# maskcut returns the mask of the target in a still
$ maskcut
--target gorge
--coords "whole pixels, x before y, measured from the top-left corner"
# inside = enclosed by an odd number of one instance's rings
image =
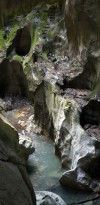
[[[58,0],[39,1],[29,0],[29,3],[26,0],[7,1],[0,0],[0,113],[0,164],[0,204],[9,205],[15,205],[19,204],[30,205],[62,205],[69,204],[100,205],[100,137],[100,79],[99,67],[100,55],[99,36],[100,4],[99,0],[94,1],[92,0]]]

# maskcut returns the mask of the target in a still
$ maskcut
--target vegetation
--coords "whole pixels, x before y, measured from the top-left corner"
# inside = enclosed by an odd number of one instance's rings
[[[15,25],[12,25],[12,27],[7,29],[7,27],[5,30],[3,29],[0,30],[0,49],[2,48],[6,48],[5,49],[9,47],[12,42],[12,41],[14,38],[18,29],[19,29],[19,27],[16,23]]]

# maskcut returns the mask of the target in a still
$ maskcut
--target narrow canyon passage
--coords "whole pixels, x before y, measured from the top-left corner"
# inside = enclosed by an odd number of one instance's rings
[[[35,148],[35,152],[29,156],[29,158],[27,162],[27,170],[29,174],[32,183],[35,191],[51,191],[54,193],[58,194],[64,200],[69,204],[74,203],[72,202],[77,203],[85,200],[92,199],[93,197],[90,192],[85,193],[80,191],[76,191],[72,189],[67,188],[65,189],[60,185],[59,180],[61,176],[65,170],[66,169],[62,168],[61,161],[55,154],[54,144],[52,140],[47,137],[40,134],[39,135],[40,130],[37,126],[34,121],[34,111],[33,107],[28,101],[24,100],[23,99],[20,103],[20,100],[16,99],[16,104],[15,108],[9,111],[5,112],[5,114],[4,114],[8,119],[16,128],[19,134],[19,138],[20,136],[23,141],[23,145],[25,142],[25,135],[27,139],[28,137],[32,139],[33,145]],[[9,105],[9,101],[8,99],[8,103]]]
[[[25,0],[10,2],[1,0],[0,3],[0,93],[0,167],[0,204],[9,205],[66,205],[77,205],[100,205],[100,37],[100,4],[99,0],[45,0],[41,1],[29,0],[29,3]],[[43,193],[42,198],[45,201],[38,201],[37,193]],[[7,194],[2,195],[2,186],[7,192]],[[20,183],[16,184],[17,179],[22,181],[22,189]],[[58,197],[58,201],[53,198],[53,194]],[[60,196],[64,202],[59,203]],[[15,179],[15,186],[12,185]],[[7,172],[5,167],[8,166]],[[5,179],[9,180],[5,183]],[[48,193],[52,193],[52,197]],[[95,202],[96,197],[98,198]]]

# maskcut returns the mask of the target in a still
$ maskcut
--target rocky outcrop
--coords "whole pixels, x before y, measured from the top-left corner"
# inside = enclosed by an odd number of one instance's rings
[[[10,62],[8,59],[4,59],[2,63],[0,65],[0,95],[1,97],[10,96],[18,96],[27,97],[28,99],[29,95],[28,86],[27,81],[25,75],[23,71],[22,65],[18,62],[14,60],[15,61]]]
[[[81,107],[73,100],[67,98],[67,99],[61,96],[59,90],[54,82],[43,81],[38,87],[35,92],[34,102],[35,112],[35,118],[37,122],[42,128],[45,131],[49,132],[50,137],[54,138],[55,145],[55,149],[56,153],[60,155],[62,162],[63,166],[65,166],[68,171],[61,177],[60,182],[64,185],[73,187],[78,188],[96,191],[96,190],[100,189],[98,180],[99,178],[99,165],[98,161],[100,158],[100,141],[97,141],[94,135],[92,136],[85,131],[80,124],[80,119]]]
[[[26,159],[25,151],[25,149],[28,156],[28,154],[26,148],[21,149],[23,148],[19,145],[19,141],[17,132],[14,127],[10,124],[8,122],[1,114],[0,117],[0,204],[5,204],[10,205],[15,204],[15,205],[19,204],[28,205],[35,205],[36,203],[35,195],[29,178],[25,167],[25,157]]]

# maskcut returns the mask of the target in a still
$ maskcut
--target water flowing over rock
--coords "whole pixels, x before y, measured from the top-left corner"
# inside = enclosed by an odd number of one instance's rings
[[[62,164],[66,167],[68,171],[61,177],[60,181],[63,185],[70,186],[83,189],[91,190],[95,191],[100,189],[100,185],[98,179],[99,175],[96,174],[99,172],[99,166],[98,161],[100,158],[100,142],[95,137],[90,135],[84,130],[80,124],[80,117],[81,109],[79,105],[73,100],[64,98],[60,95],[59,90],[55,84],[56,83],[52,83],[45,81],[36,89],[34,99],[35,115],[35,119],[45,132],[45,129],[49,135],[54,138],[55,145],[55,149],[56,153],[60,155],[62,162]]]
[[[16,204],[31,205],[35,205],[36,203],[35,195],[29,178],[25,167],[26,154],[28,158],[29,153],[28,153],[26,148],[24,146],[22,150],[21,144],[20,146],[17,132],[15,128],[0,114],[0,191],[0,204],[5,204],[9,205],[13,204],[18,205]]]

